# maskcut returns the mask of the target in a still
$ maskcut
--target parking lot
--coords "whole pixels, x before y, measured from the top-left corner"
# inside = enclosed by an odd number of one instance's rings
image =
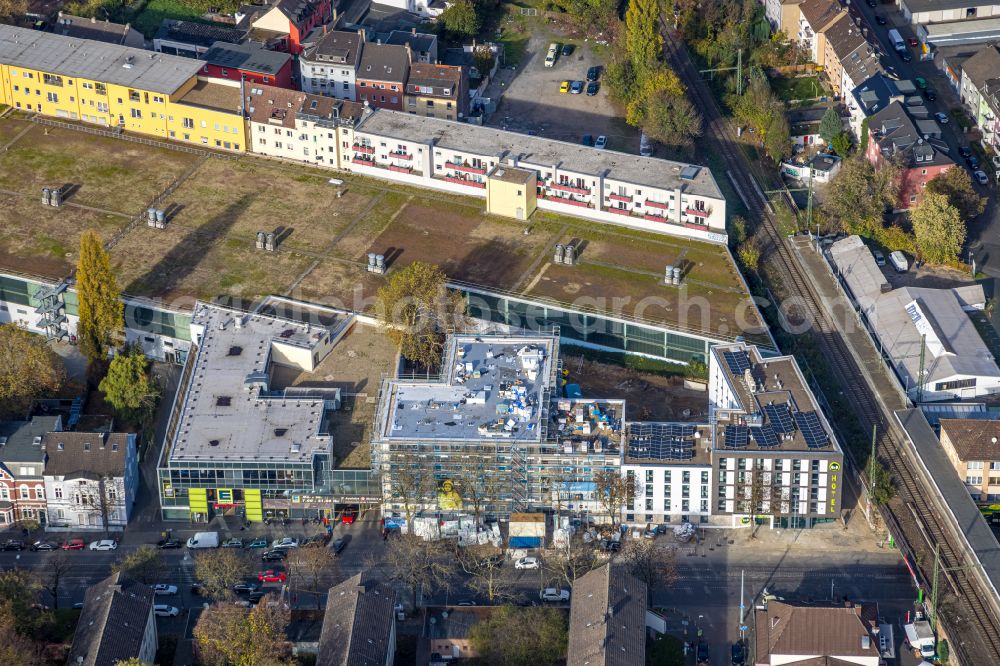
[[[488,125],[521,132],[537,132],[538,136],[578,143],[584,135],[589,134],[596,139],[600,135],[607,136],[609,149],[637,154],[639,146],[639,131],[627,125],[609,98],[603,82],[603,68],[606,63],[596,52],[594,43],[575,40],[565,40],[540,28],[532,35],[518,69],[501,72],[505,82],[501,99],[496,112],[489,117]],[[596,95],[588,96],[585,92],[577,94],[559,92],[562,82],[583,81],[586,88],[587,70],[593,66],[601,67],[600,87]],[[573,53],[568,56],[560,55],[553,67],[547,68],[544,63],[548,47],[553,42],[574,45]]]

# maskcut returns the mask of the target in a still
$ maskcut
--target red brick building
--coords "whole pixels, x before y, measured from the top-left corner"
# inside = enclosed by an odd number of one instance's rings
[[[45,525],[47,503],[45,494],[43,474],[46,454],[43,442],[46,433],[63,430],[61,417],[35,417],[30,421],[0,423],[0,530],[20,520],[36,520]]]
[[[403,46],[367,43],[364,48],[356,76],[356,101],[363,103],[367,102],[372,107],[402,111],[404,107],[404,96],[409,73],[411,59],[409,47]]]
[[[940,130],[935,121],[924,119],[914,120],[902,105],[897,100],[869,118],[869,138],[866,157],[877,169],[890,160],[898,161],[903,168],[899,184],[899,195],[895,211],[907,210],[920,202],[927,183],[935,177],[954,166],[954,161],[933,146],[932,141],[940,138]]]
[[[286,51],[297,56],[304,51],[303,43],[312,30],[329,22],[332,15],[332,0],[279,0],[272,5],[263,7],[242,19],[240,25],[250,24],[251,38],[265,43],[269,48]]]
[[[290,89],[294,87],[292,76],[292,56],[288,53],[268,50],[252,43],[234,44],[223,42],[216,42],[203,57],[205,64],[202,71],[206,76],[237,81],[242,80]]]

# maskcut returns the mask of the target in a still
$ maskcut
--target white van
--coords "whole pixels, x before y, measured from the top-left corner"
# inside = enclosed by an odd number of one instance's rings
[[[652,147],[650,142],[648,138],[644,133],[640,133],[640,139],[639,154],[643,157],[648,157],[652,156]]]
[[[197,533],[187,541],[187,547],[190,549],[215,548],[219,548],[219,536],[218,532],[204,532],[202,533]]]
[[[551,43],[549,47],[544,63],[545,67],[553,67],[558,57],[558,45],[555,43]]]
[[[905,273],[908,269],[908,261],[903,253],[899,251],[895,251],[890,254],[889,258],[895,269],[899,273]]]

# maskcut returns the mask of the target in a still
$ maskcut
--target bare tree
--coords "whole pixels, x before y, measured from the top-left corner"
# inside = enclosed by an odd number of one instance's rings
[[[59,550],[50,554],[41,567],[36,570],[44,589],[52,596],[54,609],[59,609],[59,591],[61,583],[73,568],[74,564],[68,551]]]
[[[228,599],[233,593],[233,586],[242,581],[252,573],[251,563],[248,556],[241,551],[229,548],[206,550],[195,557],[195,578],[204,585],[204,594],[215,599]]]
[[[622,512],[625,507],[631,505],[638,493],[635,479],[616,470],[598,470],[593,476],[597,497],[605,511],[609,514],[613,526],[618,526]]]
[[[590,571],[605,563],[605,558],[600,556],[592,544],[583,543],[582,534],[578,532],[569,539],[564,547],[554,548],[546,557],[544,563],[547,573],[561,585],[564,583],[571,588],[576,580]]]
[[[629,571],[647,585],[647,592],[651,601],[655,589],[668,589],[676,583],[678,576],[674,550],[660,545],[651,539],[631,539],[626,542],[621,555],[621,562],[626,565]]]
[[[411,452],[407,452],[394,456],[390,453],[390,465],[394,468],[389,472],[391,501],[401,503],[407,523],[407,530],[408,534],[413,534],[413,519],[416,513],[433,495],[435,484],[432,468],[427,465],[427,461]]]
[[[387,578],[403,585],[411,592],[413,607],[417,606],[418,596],[439,589],[445,589],[450,585],[451,579],[456,570],[454,559],[448,551],[439,542],[425,541],[419,537],[411,534],[402,534],[387,541],[388,547],[381,561],[370,558],[366,561],[366,567],[382,567]]]
[[[517,595],[510,567],[504,567],[504,557],[501,551],[492,545],[472,545],[456,549],[455,558],[459,566],[470,578],[465,582],[465,586],[477,594],[486,597],[492,606],[514,599]]]
[[[462,497],[463,505],[472,511],[477,526],[481,525],[485,514],[492,513],[503,492],[504,479],[500,477],[495,459],[485,455],[473,455],[463,462],[460,472],[453,480],[456,491]],[[509,483],[509,477],[505,480]]]
[[[328,547],[307,547],[295,549],[288,561],[288,569],[295,588],[312,594],[314,598],[316,609],[320,610],[323,591],[327,590],[339,571],[337,559]]]
[[[164,574],[165,566],[160,551],[150,545],[142,545],[135,551],[120,558],[112,567],[113,571],[120,572],[123,576],[144,584],[151,584],[155,582]]]

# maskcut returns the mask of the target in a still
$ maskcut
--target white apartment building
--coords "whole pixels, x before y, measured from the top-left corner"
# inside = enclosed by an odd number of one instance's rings
[[[324,34],[313,44],[307,47],[299,59],[299,64],[301,88],[303,92],[352,101],[356,100],[356,73],[364,45],[364,33],[340,31],[331,31]]]
[[[138,488],[138,458],[135,434],[118,433],[53,432],[45,435],[42,444],[47,456],[44,473],[48,519],[46,525],[46,531],[98,531],[125,530]]]
[[[251,150],[258,154],[333,168],[342,168],[341,152],[338,148],[338,133],[342,126],[352,126],[360,116],[363,107],[357,103],[286,89],[257,84],[248,86],[248,118]]]
[[[349,158],[341,157],[345,168],[371,176],[473,196],[486,196],[487,181],[504,167],[515,167],[536,172],[537,208],[657,232],[696,237],[724,243],[726,202],[711,171],[704,167],[609,151],[484,127],[390,111],[380,110],[366,114],[355,128],[350,147],[343,140],[341,150],[349,150]]]

